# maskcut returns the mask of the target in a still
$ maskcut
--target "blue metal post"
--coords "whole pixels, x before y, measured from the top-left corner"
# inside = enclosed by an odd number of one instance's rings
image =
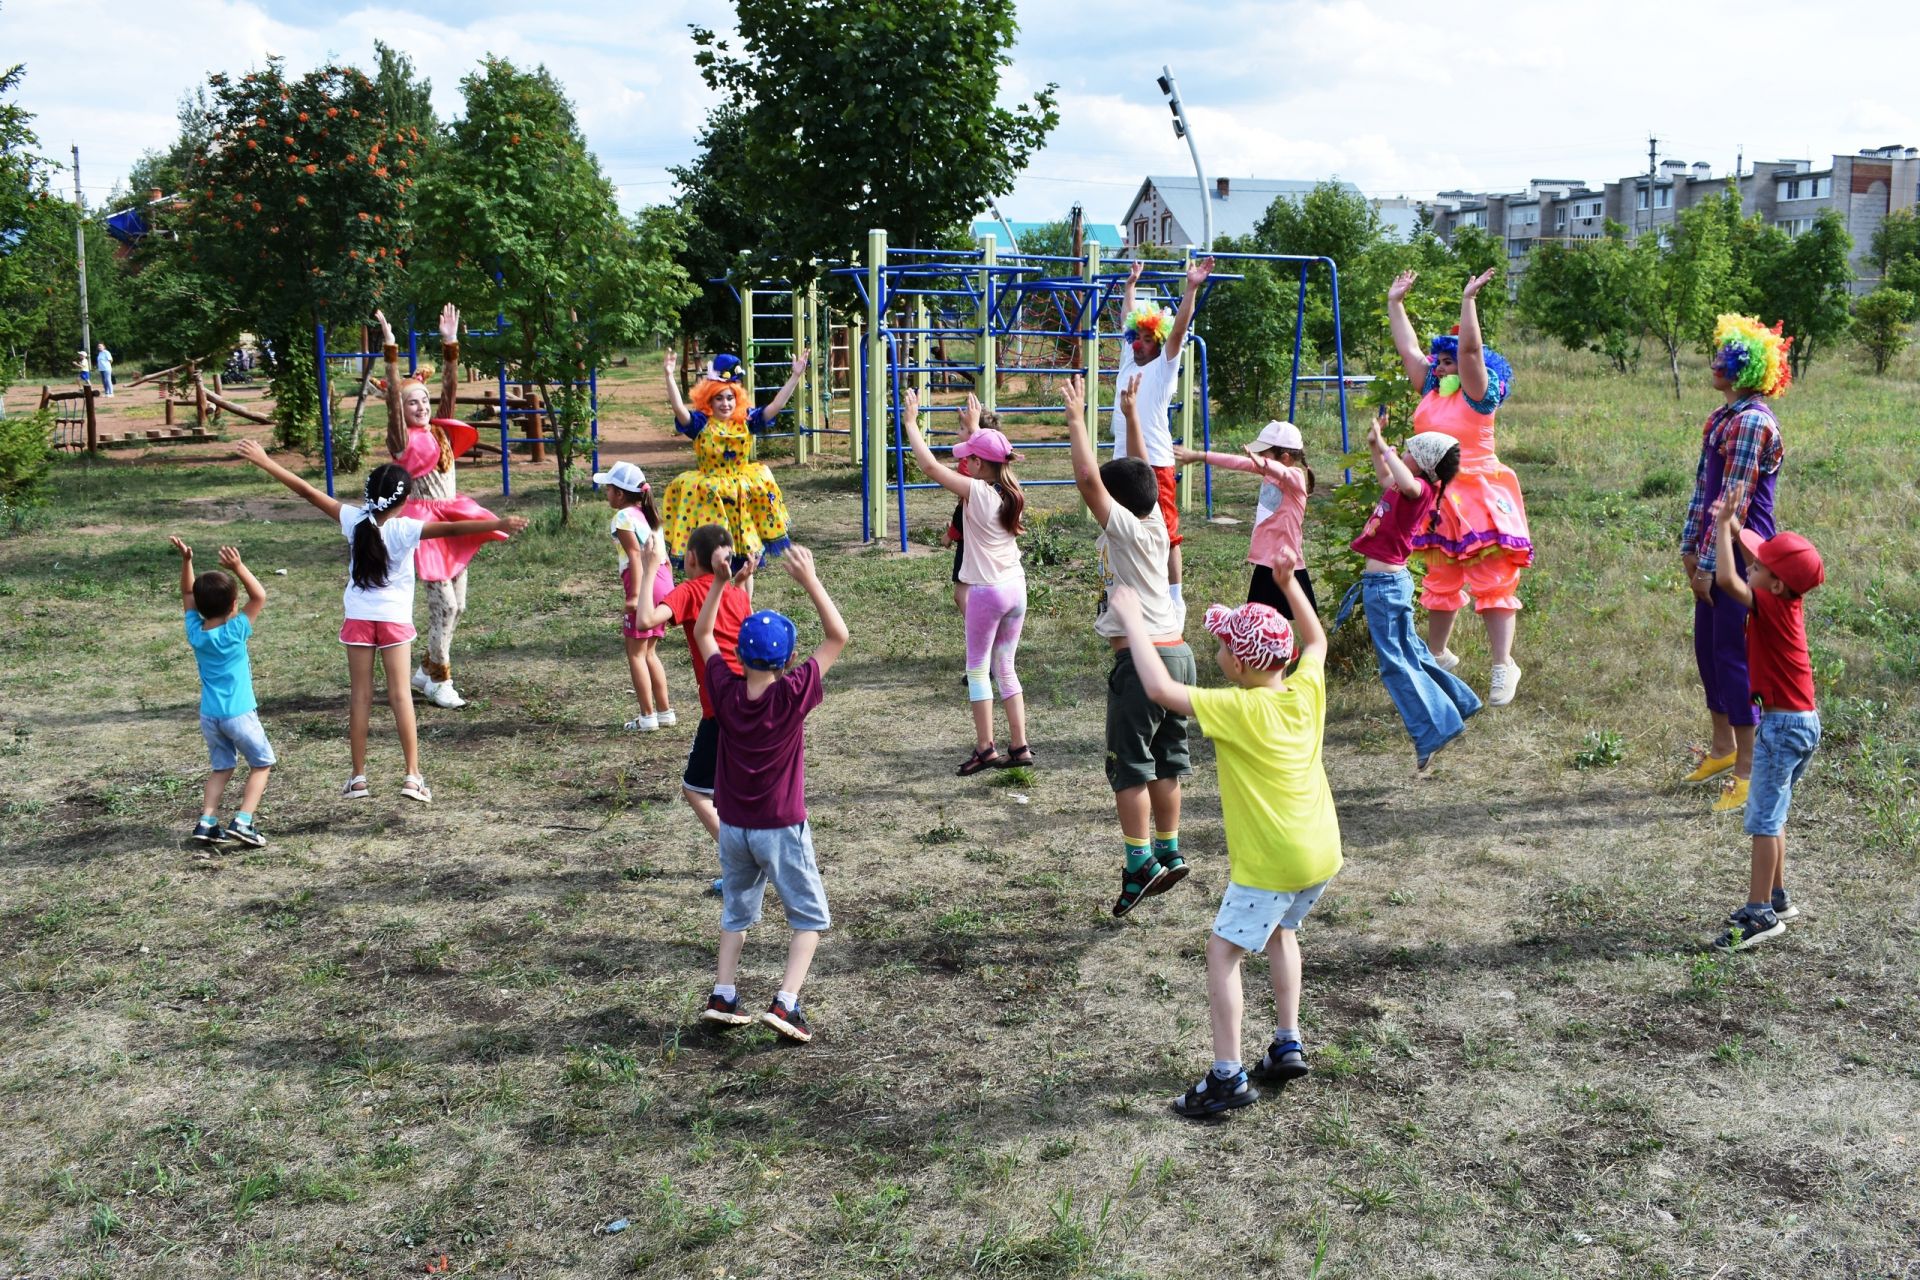
[[[598,410],[597,387],[597,365],[589,369],[590,412],[591,472],[596,473],[600,470],[600,461],[598,449]],[[598,485],[591,486],[597,491]]]
[[[497,366],[497,382],[499,398],[498,412],[500,425],[501,447],[501,479],[503,496],[510,496],[510,447],[509,416],[507,402],[506,364],[503,359]]]
[[[1307,264],[1302,263],[1298,271],[1296,320],[1290,379],[1288,420],[1295,419],[1299,371],[1304,325],[1304,305],[1307,286]]]
[[[329,384],[327,368],[326,327],[324,323],[316,323],[315,330],[317,369],[317,381],[320,405],[326,493],[330,496],[334,496],[334,464],[332,440]]]

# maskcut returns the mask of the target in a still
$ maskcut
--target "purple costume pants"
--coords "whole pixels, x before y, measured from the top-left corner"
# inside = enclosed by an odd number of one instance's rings
[[[1758,711],[1751,699],[1747,658],[1746,624],[1749,611],[1715,585],[1712,589],[1712,605],[1695,601],[1694,640],[1696,663],[1710,713],[1725,715],[1732,726],[1752,726],[1758,722]],[[1745,565],[1741,564],[1741,576],[1745,578]]]

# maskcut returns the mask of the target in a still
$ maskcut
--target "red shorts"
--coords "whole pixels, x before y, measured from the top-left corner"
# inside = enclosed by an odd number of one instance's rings
[[[1151,467],[1156,477],[1159,504],[1169,535],[1170,546],[1182,545],[1183,539],[1179,531],[1179,510],[1177,500],[1177,468],[1172,466],[1164,467]]]
[[[349,619],[343,622],[339,635],[342,645],[383,649],[411,643],[416,639],[417,634],[412,624],[358,619]]]

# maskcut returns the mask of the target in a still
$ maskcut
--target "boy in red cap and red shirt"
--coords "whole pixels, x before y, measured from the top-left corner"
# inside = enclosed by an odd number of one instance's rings
[[[1746,634],[1750,690],[1761,712],[1754,739],[1752,775],[1745,813],[1745,830],[1752,838],[1749,891],[1745,904],[1729,915],[1728,928],[1713,944],[1719,949],[1740,949],[1784,933],[1786,920],[1798,914],[1784,887],[1784,828],[1792,792],[1820,743],[1821,731],[1804,623],[1803,597],[1824,581],[1824,566],[1816,549],[1803,536],[1785,531],[1766,538],[1739,526],[1735,504],[1723,502],[1715,505],[1716,582],[1722,592],[1749,611]],[[1731,549],[1736,533],[1749,566],[1747,579],[1742,581]]]

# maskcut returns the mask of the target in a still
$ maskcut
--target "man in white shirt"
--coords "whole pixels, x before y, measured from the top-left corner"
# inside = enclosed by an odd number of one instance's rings
[[[1140,377],[1137,412],[1144,437],[1146,456],[1158,483],[1159,503],[1171,543],[1169,576],[1172,599],[1182,600],[1182,563],[1175,462],[1169,419],[1170,403],[1178,381],[1179,357],[1194,314],[1198,292],[1214,269],[1214,258],[1206,257],[1188,265],[1185,288],[1176,314],[1152,302],[1137,308],[1134,289],[1146,263],[1142,259],[1132,262],[1123,298],[1122,315],[1126,327],[1116,387],[1125,387],[1136,374]],[[1112,420],[1115,457],[1127,457],[1125,425],[1116,397]]]
[[[113,355],[103,342],[97,345],[96,365],[100,373],[104,395],[109,398],[114,396],[114,388],[112,375]]]

